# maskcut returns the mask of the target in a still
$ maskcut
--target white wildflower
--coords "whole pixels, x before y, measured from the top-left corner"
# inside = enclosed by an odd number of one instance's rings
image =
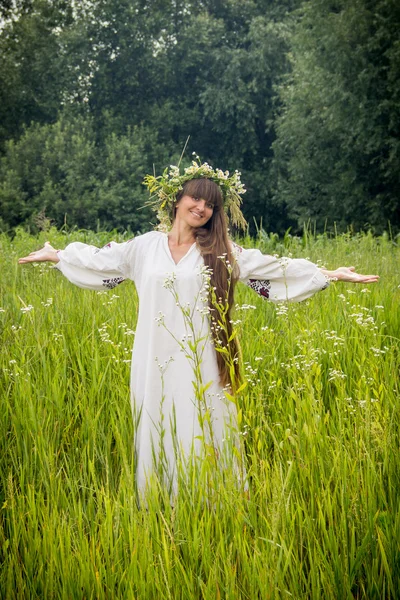
[[[25,314],[26,313],[31,311],[35,308],[33,306],[29,304],[28,306],[24,307],[21,308],[20,311]]]
[[[45,307],[48,307],[52,305],[53,303],[53,298],[49,297],[51,298],[48,298],[46,302],[43,302],[42,300],[41,304]]]
[[[343,372],[341,370],[329,369],[329,381],[333,381],[337,379],[339,380],[347,378],[347,375]]]
[[[237,309],[235,310],[256,310],[256,307],[252,305],[246,304],[240,305],[236,304],[235,308]]]

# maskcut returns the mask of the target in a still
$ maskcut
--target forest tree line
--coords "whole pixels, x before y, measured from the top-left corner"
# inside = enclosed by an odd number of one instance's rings
[[[3,0],[0,6],[0,229],[7,232],[20,224],[35,229],[48,218],[58,226],[145,231],[151,228],[155,216],[143,206],[149,197],[142,183],[144,175],[177,163],[189,135],[183,164],[190,162],[192,150],[215,167],[240,170],[247,189],[243,209],[248,222],[282,234],[288,228],[297,233],[307,222],[320,231],[328,228],[381,231],[400,228],[400,3],[396,0],[84,0]]]

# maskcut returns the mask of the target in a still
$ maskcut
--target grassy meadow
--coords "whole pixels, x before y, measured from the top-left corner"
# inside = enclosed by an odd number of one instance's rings
[[[76,240],[102,245],[111,238],[109,233],[63,232],[52,231],[33,237],[19,230],[13,241],[0,237],[1,410],[0,433],[0,597],[6,599],[232,599],[395,599],[400,595],[400,406],[399,394],[400,280],[400,247],[388,237],[356,236],[279,238],[261,233],[257,240],[244,239],[242,244],[270,253],[306,257],[328,268],[353,265],[361,272],[381,275],[380,283],[367,286],[336,283],[303,304],[273,305],[243,286],[237,287],[237,320],[248,384],[237,400],[249,482],[248,492],[217,472],[212,474],[213,501],[209,502],[196,486],[182,486],[173,508],[161,489],[148,494],[147,509],[137,507],[134,482],[133,429],[129,396],[130,359],[138,304],[133,283],[127,282],[113,290],[99,293],[75,288],[48,264],[18,266],[16,259],[41,246],[47,238],[59,249]]]

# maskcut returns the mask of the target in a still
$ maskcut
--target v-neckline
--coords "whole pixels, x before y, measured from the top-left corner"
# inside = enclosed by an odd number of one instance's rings
[[[168,234],[165,234],[165,241],[167,253],[174,265],[177,266],[191,253],[193,249],[196,245],[196,242],[193,242],[193,243],[188,249],[186,253],[176,262],[173,257],[172,254],[171,250],[169,246],[169,239]]]

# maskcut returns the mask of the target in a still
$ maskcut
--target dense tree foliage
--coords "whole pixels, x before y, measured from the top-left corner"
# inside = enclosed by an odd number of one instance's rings
[[[301,227],[304,221],[316,221],[319,228],[335,222],[340,226],[385,228],[388,220],[399,226],[399,189],[400,15],[395,0],[311,0],[304,2],[297,0],[114,0],[17,0],[1,3],[2,27],[0,34],[0,194],[1,228],[7,229],[23,223],[33,226],[45,215],[57,223],[88,227],[148,229],[153,215],[143,208],[147,196],[140,182],[145,174],[177,161],[189,135],[190,139],[184,160],[189,160],[193,150],[217,167],[241,170],[247,188],[245,217],[275,231]]]
[[[276,166],[279,171],[278,198],[287,204],[290,214],[300,222],[316,220],[320,228],[335,223],[342,229],[351,224],[358,228],[371,227],[380,231],[388,226],[388,221],[398,226],[400,222],[400,21],[400,4],[395,0],[311,0],[302,5],[301,17],[291,39],[292,53],[292,71],[280,88],[280,97],[284,104],[276,123],[278,138],[274,145]]]

